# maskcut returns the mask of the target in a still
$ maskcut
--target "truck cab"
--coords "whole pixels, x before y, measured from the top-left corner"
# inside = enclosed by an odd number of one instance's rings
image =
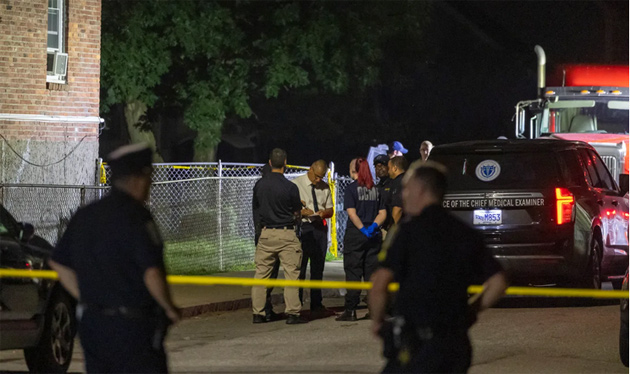
[[[629,137],[628,133],[629,113],[628,66],[616,65],[566,65],[560,66],[550,80],[551,85],[547,86],[545,79],[545,57],[543,49],[537,46],[536,50],[539,62],[538,77],[539,98],[535,100],[521,101],[516,105],[516,138],[530,138],[547,137],[587,142],[595,148],[624,192],[628,190],[629,157]]]

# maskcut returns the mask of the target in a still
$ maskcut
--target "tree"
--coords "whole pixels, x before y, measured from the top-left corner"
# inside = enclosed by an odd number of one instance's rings
[[[399,34],[420,36],[430,6],[424,2],[325,2],[318,1],[230,2],[192,1],[139,1],[107,0],[103,2],[102,73],[102,109],[105,113],[114,104],[123,103],[130,133],[137,129],[148,108],[156,112],[175,109],[181,111],[186,125],[198,133],[196,141],[196,160],[209,160],[220,139],[222,127],[228,116],[248,117],[253,114],[250,104],[252,99],[273,99],[289,90],[310,88],[311,93],[326,92],[337,94],[362,91],[378,82],[384,44]]]

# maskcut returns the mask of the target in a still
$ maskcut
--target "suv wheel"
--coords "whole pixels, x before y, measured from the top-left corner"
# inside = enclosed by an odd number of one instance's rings
[[[598,238],[595,238],[592,240],[588,263],[582,284],[583,288],[596,289],[601,289],[601,260],[600,256],[601,250],[601,246],[600,242]]]
[[[30,348],[24,350],[25,359],[30,372],[37,373],[65,373],[70,365],[73,350],[74,338],[76,330],[76,322],[74,312],[74,304],[70,296],[64,290],[53,294],[45,316],[44,330],[37,346]]]
[[[624,366],[629,367],[629,359],[628,352],[629,348],[628,325],[622,322],[621,325],[619,339],[619,350],[620,358]]]

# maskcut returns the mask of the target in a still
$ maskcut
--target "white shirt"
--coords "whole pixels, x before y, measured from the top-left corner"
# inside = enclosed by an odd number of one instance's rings
[[[301,200],[306,203],[306,208],[313,210],[315,212],[312,194],[312,184],[307,174],[302,175],[302,176],[295,178],[292,182],[296,184],[298,188]],[[329,208],[333,208],[331,194],[329,186],[325,182],[321,181],[315,186],[315,193],[319,210],[324,210]],[[305,217],[302,222],[310,222],[314,221]]]

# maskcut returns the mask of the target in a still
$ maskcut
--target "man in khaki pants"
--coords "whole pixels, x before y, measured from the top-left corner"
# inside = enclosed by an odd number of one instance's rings
[[[255,220],[260,220],[262,228],[255,255],[255,279],[269,279],[274,265],[279,260],[283,268],[285,280],[297,280],[299,275],[302,256],[301,244],[296,234],[296,228],[302,207],[298,187],[284,177],[287,156],[284,150],[277,148],[270,153],[269,163],[272,171],[268,177],[260,179],[254,187],[253,196],[253,210],[256,215]],[[286,307],[285,312],[288,316],[286,324],[299,324],[308,322],[300,317],[301,306],[297,287],[285,287],[284,296]],[[265,308],[266,294],[265,287],[258,286],[252,288],[253,323],[263,323],[270,319],[265,318]]]

